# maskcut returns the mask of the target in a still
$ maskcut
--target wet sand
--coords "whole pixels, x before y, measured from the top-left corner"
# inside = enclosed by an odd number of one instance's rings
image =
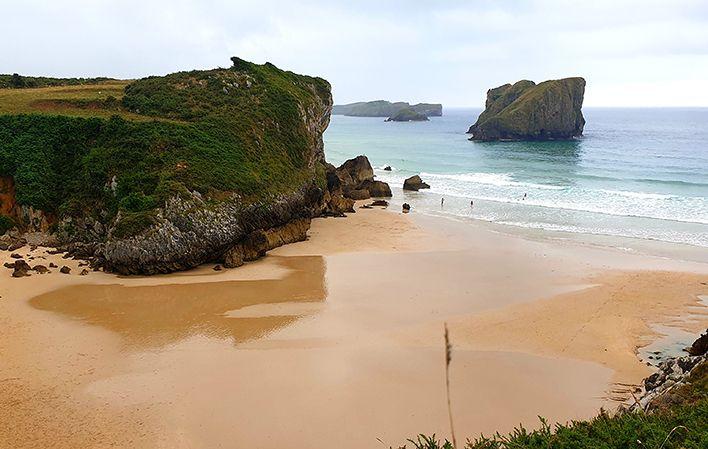
[[[266,258],[238,269],[215,272],[209,266],[178,274],[145,278],[125,278],[97,272],[86,276],[50,274],[12,280],[7,269],[0,272],[0,448],[59,447],[211,448],[248,446],[261,448],[360,447],[396,446],[420,432],[447,435],[442,324],[449,321],[454,348],[451,369],[452,404],[458,438],[509,429],[521,422],[533,426],[540,414],[555,422],[592,416],[602,406],[611,407],[628,394],[615,383],[637,383],[650,369],[636,357],[636,347],[656,339],[652,324],[673,324],[690,331],[708,326],[708,316],[696,296],[708,293],[708,264],[652,257],[568,242],[553,242],[508,235],[487,228],[373,209],[359,211],[348,218],[314,220],[309,240],[274,250]],[[691,311],[692,321],[680,320]]]

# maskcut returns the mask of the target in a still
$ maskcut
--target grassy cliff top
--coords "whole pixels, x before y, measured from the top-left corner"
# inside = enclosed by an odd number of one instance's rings
[[[149,215],[163,204],[166,197],[186,190],[198,192],[217,201],[233,192],[249,197],[259,198],[293,190],[314,177],[318,163],[323,161],[321,134],[327,125],[331,106],[330,86],[325,80],[284,71],[268,63],[259,65],[232,57],[233,67],[175,73],[132,81],[100,80],[89,83],[33,88],[0,88],[0,176],[14,178],[18,204],[40,209],[60,217],[90,215],[102,221],[110,221],[117,213]]]

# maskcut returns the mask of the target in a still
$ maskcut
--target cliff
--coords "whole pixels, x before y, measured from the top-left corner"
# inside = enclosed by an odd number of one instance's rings
[[[407,102],[396,102],[392,103],[384,100],[376,100],[378,101],[360,102],[343,105],[334,105],[332,113],[335,115],[340,115],[360,117],[391,117],[403,109],[409,108],[418,113],[427,117],[436,116],[442,116],[442,105],[438,104],[422,103],[411,105]]]
[[[542,82],[538,85],[531,81],[523,80],[512,85],[508,84],[488,90],[485,109],[468,131],[472,136],[471,140],[489,141],[502,140],[546,140],[569,139],[581,136],[585,122],[581,109],[583,101],[585,82],[583,78],[576,77]]]
[[[231,68],[184,72],[150,77],[134,81],[90,80],[89,84],[51,79],[58,87],[0,89],[0,177],[4,186],[1,198],[4,221],[11,220],[23,231],[45,231],[58,237],[62,245],[108,269],[123,273],[157,273],[189,268],[211,260],[217,260],[259,231],[278,229],[292,221],[306,221],[326,208],[326,177],[322,135],[329,122],[332,105],[330,86],[325,80],[284,71],[271,64],[257,65],[233,57]],[[40,216],[47,225],[41,230],[26,220],[27,211]]]

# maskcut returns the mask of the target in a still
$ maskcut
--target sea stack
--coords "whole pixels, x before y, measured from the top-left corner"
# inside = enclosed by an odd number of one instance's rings
[[[551,80],[536,84],[532,81],[526,80],[519,81],[512,85],[508,84],[488,90],[485,109],[467,132],[473,135],[470,140],[487,141],[565,140],[582,136],[585,121],[581,111],[586,83],[581,76],[556,80]]]

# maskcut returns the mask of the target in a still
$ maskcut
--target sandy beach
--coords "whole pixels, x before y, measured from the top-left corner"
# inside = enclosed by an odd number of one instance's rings
[[[15,251],[36,258],[29,262],[71,266],[72,274],[51,273],[15,279],[3,267],[0,279],[0,448],[84,447],[185,448],[250,447],[268,448],[395,447],[418,433],[448,435],[444,369],[443,323],[449,323],[453,347],[451,378],[452,407],[458,437],[509,430],[520,423],[535,427],[539,415],[561,422],[595,415],[601,406],[611,409],[630,398],[635,385],[652,370],[637,350],[660,339],[657,326],[671,326],[692,334],[708,327],[708,309],[700,297],[708,295],[708,261],[667,256],[671,251],[628,251],[575,241],[523,236],[478,223],[399,213],[393,210],[362,209],[344,219],[315,219],[307,241],[272,250],[265,258],[234,270],[213,271],[210,265],[186,272],[149,277],[121,277],[97,271],[81,277],[78,262],[47,254],[45,248]],[[0,263],[11,260],[9,251],[0,253]]]

